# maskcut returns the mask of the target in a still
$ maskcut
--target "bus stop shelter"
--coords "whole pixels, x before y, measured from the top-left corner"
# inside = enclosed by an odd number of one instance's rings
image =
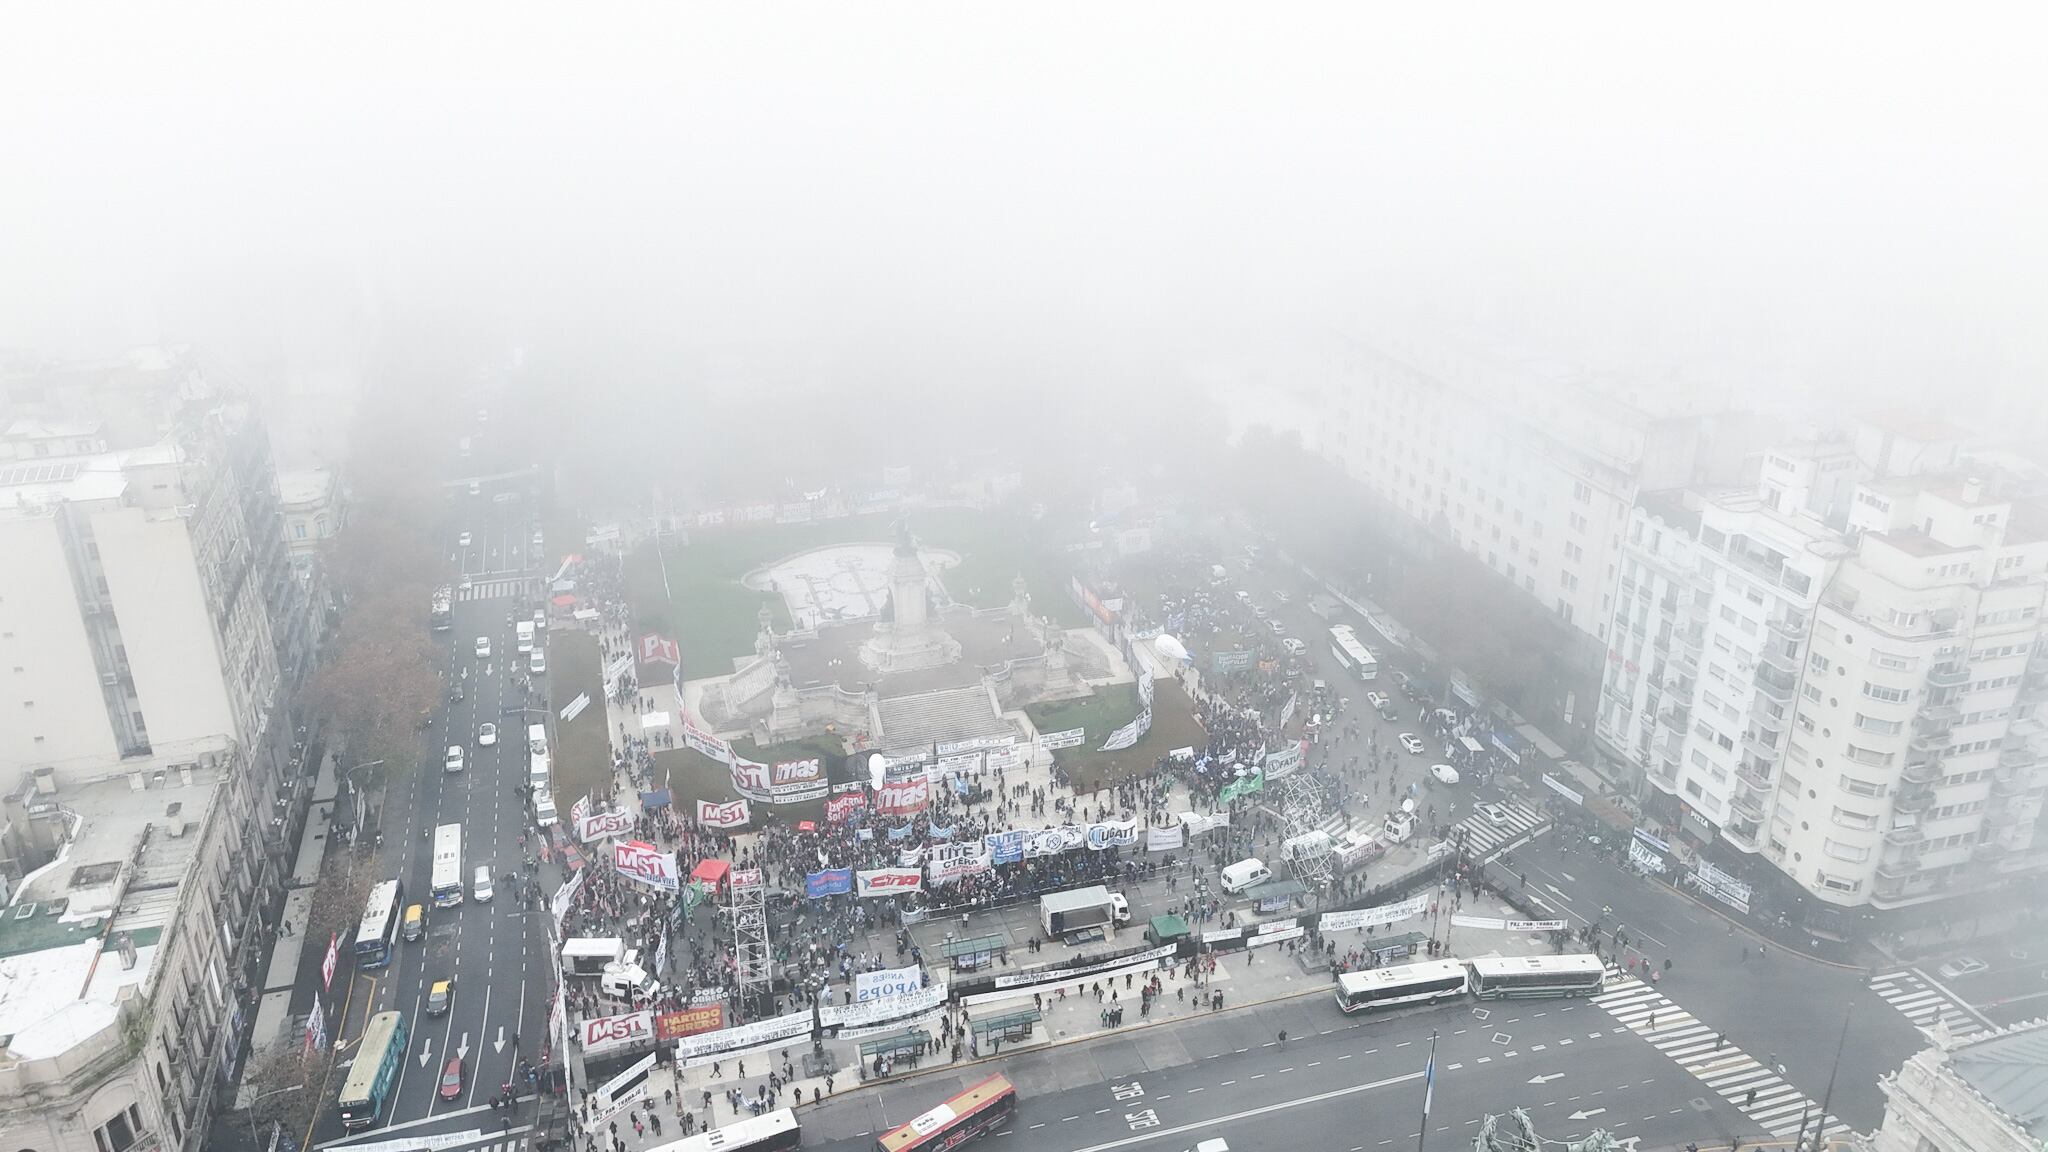
[[[1006,957],[1008,946],[1006,937],[1000,934],[946,941],[940,946],[940,953],[954,971],[974,971],[988,966],[997,959]]]

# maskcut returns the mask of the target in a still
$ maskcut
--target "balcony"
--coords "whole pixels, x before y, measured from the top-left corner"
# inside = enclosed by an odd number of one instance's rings
[[[1931,785],[1938,783],[1946,775],[1942,760],[1936,756],[1909,763],[1904,767],[1902,777],[1906,784]]]
[[[1921,861],[1917,851],[1896,854],[1888,854],[1879,861],[1876,871],[1878,877],[1899,882],[1905,881],[1920,869]]]
[[[1935,797],[1933,788],[1924,786],[1908,786],[1900,790],[1894,798],[1894,810],[1903,813],[1918,814],[1926,811],[1933,804]]]
[[[1774,669],[1768,663],[1758,666],[1755,678],[1758,689],[1774,699],[1789,704],[1794,698],[1796,687],[1796,675],[1789,675]]]
[[[1677,732],[1683,733],[1689,728],[1690,708],[1685,705],[1675,704],[1657,714],[1658,723]]]
[[[1768,738],[1763,734],[1753,730],[1745,730],[1742,739],[1742,747],[1747,754],[1767,763],[1775,763],[1782,752],[1773,738]]]
[[[1916,759],[1935,759],[1948,748],[1948,734],[1946,730],[1916,732],[1908,742],[1909,753]]]
[[[1926,679],[1930,688],[1945,689],[1960,687],[1970,681],[1971,673],[1968,667],[1952,664],[1935,664],[1930,667]]]
[[[2029,768],[2042,759],[2039,753],[2029,745],[2008,745],[2000,750],[1998,765],[2002,768]]]
[[[1760,822],[1765,816],[1765,809],[1760,795],[1755,791],[1747,789],[1738,789],[1732,801],[1731,807],[1735,813],[1750,820]]]
[[[1759,651],[1759,663],[1782,672],[1789,681],[1796,683],[1800,667],[1800,661],[1797,655],[1786,651],[1775,645],[1766,645]]]
[[[2002,766],[1992,772],[1990,788],[1990,796],[1995,801],[2009,801],[2026,795],[2031,786],[2031,773],[2023,769],[2007,766]]]
[[[1756,821],[1732,820],[1721,828],[1722,837],[1746,852],[1756,852],[1760,846],[1760,823]]]
[[[1767,625],[1773,633],[1785,639],[1796,642],[1803,640],[1807,634],[1808,624],[1805,618],[1789,615],[1774,615],[1767,620]]]
[[[1914,724],[1917,730],[1947,732],[1961,717],[1961,710],[1954,703],[1945,702],[1931,703],[1922,706],[1914,715]]]
[[[1916,825],[1896,825],[1884,833],[1883,841],[1888,851],[1895,849],[1917,849],[1925,840],[1925,833]]]
[[[1773,776],[1768,767],[1761,767],[1746,762],[1737,769],[1737,777],[1742,784],[1761,793],[1768,793],[1774,785]]]

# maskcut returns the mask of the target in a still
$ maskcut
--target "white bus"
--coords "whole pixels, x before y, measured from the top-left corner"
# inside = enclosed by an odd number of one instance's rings
[[[450,585],[442,585],[433,592],[430,617],[432,630],[437,631],[448,630],[452,625],[452,608],[453,591]]]
[[[1587,953],[1573,955],[1477,958],[1468,962],[1473,992],[1479,999],[1594,995],[1603,990],[1606,966],[1599,957]]]
[[[1420,1001],[1435,1002],[1464,995],[1468,986],[1468,972],[1464,963],[1453,958],[1341,974],[1336,995],[1339,1006],[1347,1014]]]
[[[662,1145],[647,1152],[785,1152],[800,1147],[801,1129],[793,1111],[786,1108],[738,1120],[730,1124]]]
[[[1358,679],[1364,681],[1376,679],[1378,671],[1377,657],[1356,637],[1355,631],[1350,625],[1338,625],[1329,629],[1332,642],[1331,653],[1338,663]]]
[[[371,888],[355,942],[356,963],[359,968],[379,968],[389,963],[394,951],[400,922],[401,886],[397,879],[379,881]]]
[[[432,861],[432,898],[436,907],[449,907],[461,904],[464,898],[462,866],[462,829],[460,824],[445,824],[436,828]]]

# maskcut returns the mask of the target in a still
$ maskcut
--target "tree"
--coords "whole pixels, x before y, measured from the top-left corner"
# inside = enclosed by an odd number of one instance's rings
[[[303,1140],[321,1102],[326,1054],[310,1047],[303,1034],[285,1036],[253,1053],[243,1089],[249,1102],[248,1119],[259,1148],[268,1149],[272,1126],[280,1127],[294,1145]],[[336,1021],[329,1007],[328,1039],[331,1046]]]

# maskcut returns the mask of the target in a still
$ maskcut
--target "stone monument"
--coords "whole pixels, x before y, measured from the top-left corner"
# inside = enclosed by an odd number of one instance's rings
[[[928,576],[906,523],[898,520],[896,541],[889,574],[889,601],[882,620],[874,626],[874,634],[863,643],[859,655],[864,665],[878,674],[916,670],[952,664],[960,659],[961,645],[946,632],[930,610]]]

